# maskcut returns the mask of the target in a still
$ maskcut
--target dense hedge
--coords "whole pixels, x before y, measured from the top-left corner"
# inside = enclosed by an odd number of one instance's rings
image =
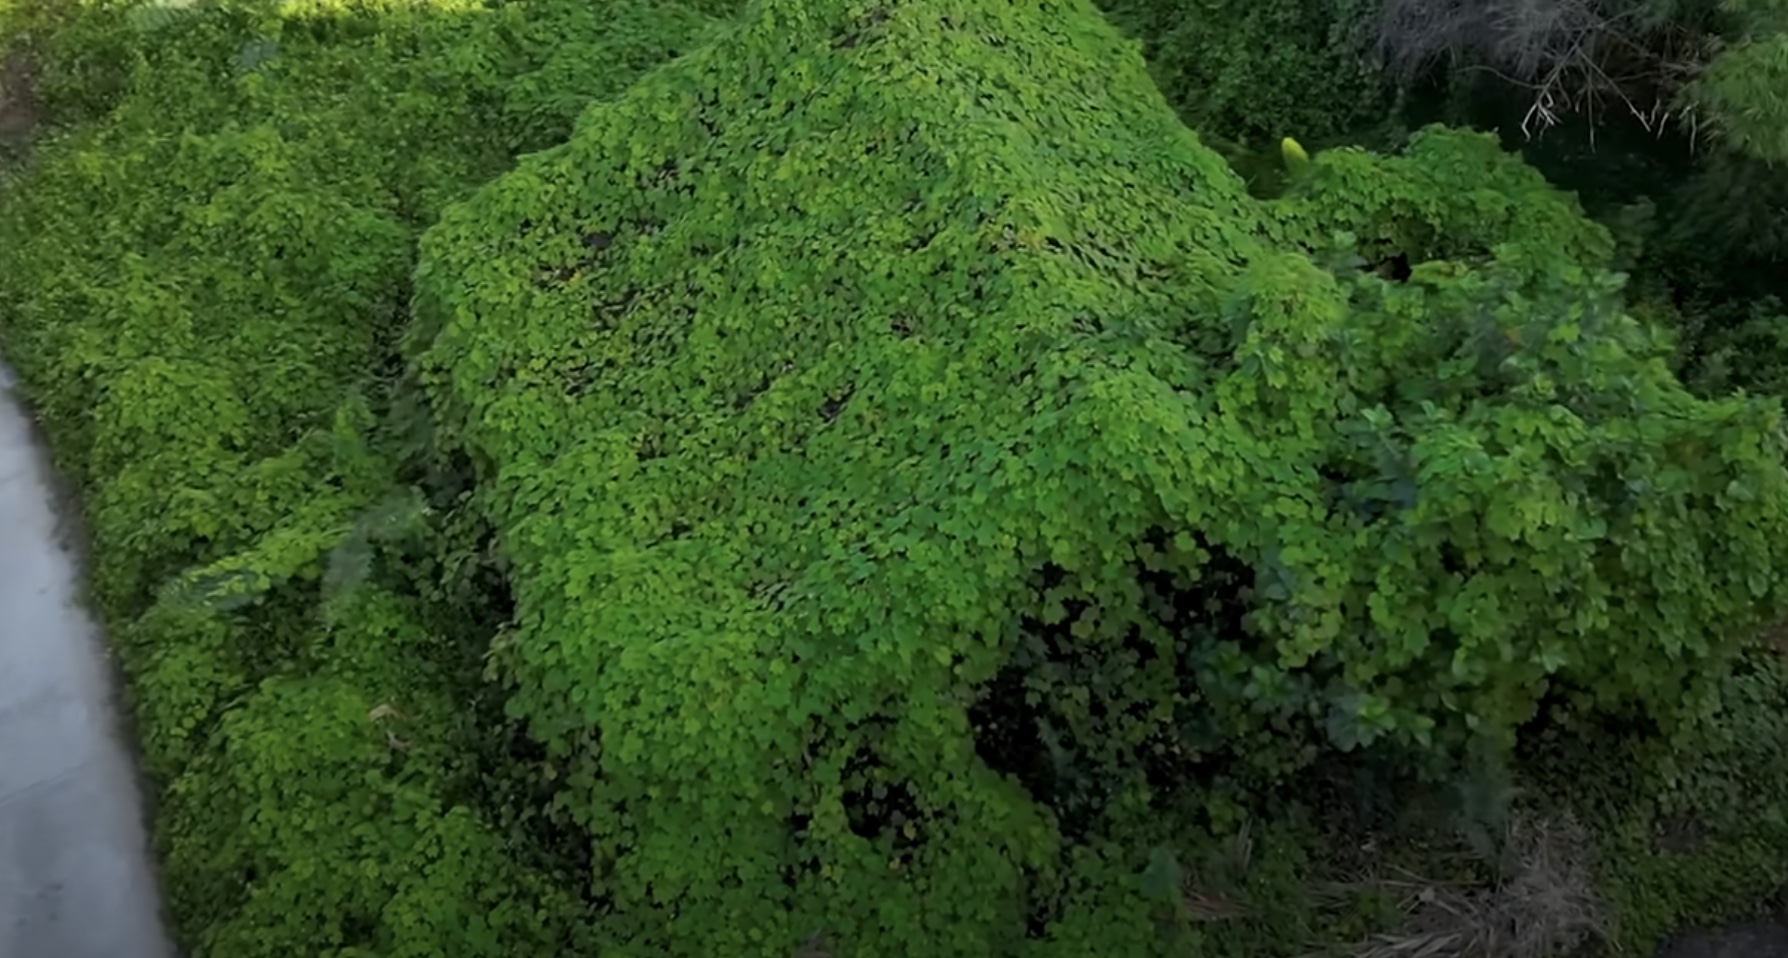
[[[50,6],[40,12],[46,98],[61,117],[99,117],[45,140],[0,201],[0,334],[49,430],[59,464],[81,487],[95,547],[94,589],[131,682],[146,767],[159,791],[155,830],[173,915],[191,956],[547,954],[574,944],[584,906],[499,827],[515,810],[494,804],[482,760],[504,729],[477,725],[477,653],[451,610],[427,600],[447,582],[416,589],[416,572],[374,555],[373,541],[403,532],[397,467],[379,423],[407,298],[416,231],[447,201],[503,168],[511,151],[560,140],[585,102],[615,92],[644,67],[673,56],[712,25],[707,12],[668,3],[524,2],[508,4],[208,4],[185,9]],[[433,560],[425,530],[416,570]]]
[[[585,114],[567,145],[533,156],[445,216],[423,241],[414,352],[445,452],[470,459],[511,571],[517,619],[497,658],[515,685],[510,703],[563,769],[561,799],[593,837],[609,932],[627,954],[774,955],[821,929],[849,955],[1146,954],[1162,948],[1134,879],[1143,840],[1177,827],[1157,809],[1225,757],[1280,776],[1323,749],[1392,741],[1458,755],[1474,739],[1505,748],[1545,701],[1567,716],[1636,715],[1675,728],[1708,706],[1708,679],[1780,594],[1786,486],[1779,410],[1772,402],[1692,399],[1669,374],[1660,335],[1622,314],[1609,237],[1485,138],[1435,132],[1394,160],[1331,152],[1285,201],[1262,204],[1175,119],[1131,47],[1084,2],[758,0],[736,30]]]

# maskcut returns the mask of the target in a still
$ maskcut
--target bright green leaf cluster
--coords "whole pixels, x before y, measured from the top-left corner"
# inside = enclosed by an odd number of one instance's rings
[[[532,956],[569,950],[584,906],[511,847],[505,829],[516,811],[487,801],[487,776],[513,774],[490,746],[505,730],[478,726],[476,656],[457,646],[465,631],[408,580],[430,555],[388,556],[397,466],[380,431],[419,229],[447,202],[507,165],[510,150],[561,140],[583,103],[614,93],[648,65],[673,57],[709,27],[709,16],[669,3],[230,2],[169,8],[94,3],[50,9],[44,92],[62,116],[96,118],[46,141],[0,199],[0,336],[48,427],[59,463],[80,488],[96,553],[95,592],[130,680],[147,770],[158,789],[155,833],[174,919],[188,954],[200,956]]]

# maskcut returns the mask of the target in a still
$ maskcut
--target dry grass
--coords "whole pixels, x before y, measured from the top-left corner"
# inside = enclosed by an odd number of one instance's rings
[[[802,942],[791,954],[790,958],[836,958],[828,947],[826,931],[822,930],[815,932]]]
[[[1379,935],[1340,950],[1350,958],[1546,958],[1566,954],[1592,940],[1606,941],[1609,931],[1609,909],[1594,890],[1588,833],[1572,819],[1542,819],[1522,815],[1513,816],[1505,838],[1513,865],[1502,882],[1491,888],[1467,888],[1408,875],[1347,886],[1330,886],[1319,891],[1335,896],[1367,890],[1392,892],[1400,897],[1409,920],[1404,931]]]
[[[1220,889],[1237,885],[1246,872],[1252,859],[1253,847],[1250,825],[1245,822],[1228,846],[1207,868],[1204,876],[1188,873],[1182,887],[1182,898],[1188,915],[1193,921],[1204,922],[1241,919],[1253,916],[1253,909]]]

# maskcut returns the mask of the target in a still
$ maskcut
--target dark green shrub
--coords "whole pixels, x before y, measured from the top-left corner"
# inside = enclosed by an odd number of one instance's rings
[[[1296,0],[1104,0],[1098,6],[1140,43],[1152,77],[1185,121],[1206,136],[1242,139],[1275,150],[1281,136],[1294,136],[1308,143],[1324,145],[1374,133],[1390,121],[1396,104],[1393,85],[1377,63],[1373,32],[1378,4],[1359,0],[1313,3]]]

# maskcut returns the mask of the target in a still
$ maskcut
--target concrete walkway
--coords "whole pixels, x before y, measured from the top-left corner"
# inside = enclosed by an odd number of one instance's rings
[[[0,366],[0,958],[167,958],[170,954],[160,918],[160,902],[146,838],[131,751],[116,728],[109,674],[96,626],[77,602],[77,567],[54,512],[55,496],[33,430],[13,397],[11,373]]]

